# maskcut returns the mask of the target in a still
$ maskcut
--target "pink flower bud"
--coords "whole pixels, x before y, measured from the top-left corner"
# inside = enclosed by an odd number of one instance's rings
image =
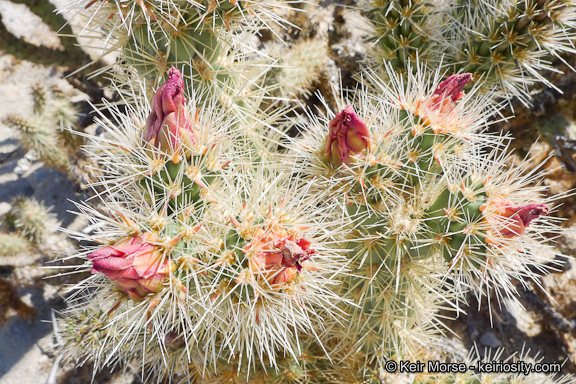
[[[92,273],[101,272],[112,280],[135,301],[141,301],[150,292],[160,292],[169,273],[168,260],[163,260],[162,253],[158,246],[152,243],[158,240],[154,234],[147,232],[137,236],[120,240],[112,246],[99,249],[86,256],[93,262]]]
[[[533,220],[545,215],[549,214],[549,207],[545,204],[531,204],[523,206],[512,206],[509,202],[505,201],[491,204],[490,210],[492,214],[496,215],[495,219],[497,220],[494,230],[505,238],[513,238],[522,235]]]
[[[459,130],[468,123],[462,120],[462,115],[454,111],[456,106],[456,102],[466,95],[461,91],[473,80],[471,73],[451,75],[439,85],[432,95],[416,102],[416,114],[420,116],[426,124],[431,124],[434,133],[450,132],[454,129]]]
[[[350,160],[350,156],[364,152],[368,147],[370,136],[367,126],[358,117],[355,113],[352,106],[348,104],[342,112],[336,114],[336,116],[329,124],[330,132],[325,142],[324,151],[324,158],[331,164],[337,167],[344,163],[348,165]]]
[[[468,73],[456,74],[450,76],[439,85],[430,98],[427,103],[427,108],[434,110],[438,110],[440,114],[446,114],[452,111],[455,107],[455,102],[466,95],[461,91],[473,80],[472,74]]]
[[[311,257],[316,251],[310,248],[311,242],[304,238],[294,241],[294,234],[288,234],[284,229],[266,233],[262,230],[258,230],[251,242],[243,248],[243,252],[251,254],[249,263],[250,267],[254,273],[268,281],[271,286],[280,287],[296,278],[303,268],[303,263]]]
[[[146,127],[144,133],[144,139],[162,150],[175,150],[183,143],[190,145],[194,143],[193,132],[190,116],[188,111],[185,106],[186,99],[184,95],[184,83],[182,75],[178,69],[172,67],[168,73],[168,81],[158,89],[152,101],[152,111],[147,120]]]

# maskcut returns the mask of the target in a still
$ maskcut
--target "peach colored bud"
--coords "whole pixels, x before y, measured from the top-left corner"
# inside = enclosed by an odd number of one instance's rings
[[[310,258],[316,251],[310,248],[311,242],[304,238],[294,241],[294,234],[289,234],[284,230],[278,230],[266,233],[260,229],[257,232],[251,242],[243,248],[244,253],[253,252],[249,264],[253,272],[267,280],[273,286],[283,285],[289,283],[297,277],[302,269],[302,263]]]
[[[158,89],[152,101],[152,111],[148,118],[144,132],[144,139],[162,150],[176,150],[182,143],[189,145],[194,144],[194,136],[190,116],[188,111],[185,106],[186,99],[184,95],[184,83],[182,75],[178,69],[172,67],[168,73],[168,81]]]
[[[86,256],[93,262],[92,273],[101,272],[112,280],[135,301],[142,301],[147,294],[160,292],[169,273],[168,260],[163,260],[162,253],[157,245],[152,244],[158,240],[154,234],[147,232],[137,236],[120,240],[112,246],[99,249]]]
[[[491,204],[491,209],[492,213],[499,216],[499,227],[496,231],[504,238],[511,238],[522,235],[533,220],[541,216],[547,215],[549,212],[549,207],[545,204],[531,204],[523,206],[517,206],[515,207],[505,201]]]
[[[342,112],[336,114],[335,118],[331,120],[329,124],[330,132],[325,142],[324,151],[324,158],[331,164],[337,167],[344,163],[348,165],[350,160],[350,155],[362,153],[367,149],[370,136],[367,126],[358,117],[355,113],[352,106],[348,104]]]

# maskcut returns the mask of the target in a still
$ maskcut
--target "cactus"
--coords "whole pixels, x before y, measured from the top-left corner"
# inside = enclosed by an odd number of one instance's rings
[[[187,94],[203,95],[197,100],[216,99],[228,110],[230,102],[242,105],[251,88],[259,88],[263,85],[257,79],[269,69],[270,63],[266,56],[254,57],[256,52],[248,42],[255,32],[272,24],[283,24],[284,20],[275,13],[273,9],[285,7],[292,2],[280,1],[209,1],[193,2],[181,1],[151,2],[142,0],[138,2],[115,1],[91,2],[84,8],[79,3],[71,4],[66,10],[70,12],[88,12],[91,21],[88,28],[101,36],[104,42],[103,55],[119,50],[122,58],[116,72],[122,73],[136,69],[138,76],[147,78],[153,87],[157,87],[167,79],[168,70],[173,66],[179,69],[186,68],[182,72],[187,79]]]
[[[55,84],[51,84],[49,88],[53,98],[57,100],[61,100],[66,98],[66,94],[65,93],[59,86]]]
[[[110,246],[97,249],[87,255],[100,288],[88,302],[71,308],[67,318],[79,316],[80,312],[100,313],[98,321],[106,329],[113,329],[122,340],[104,337],[100,344],[92,348],[83,341],[81,358],[91,358],[98,364],[111,362],[133,353],[133,345],[140,345],[145,356],[155,351],[164,355],[153,369],[163,372],[165,358],[173,367],[190,365],[189,354],[200,348],[204,351],[204,364],[211,364],[212,359],[223,352],[221,347],[226,346],[226,356],[246,355],[261,359],[265,356],[274,364],[274,356],[265,351],[281,348],[293,356],[298,353],[294,338],[298,334],[319,327],[319,316],[335,316],[339,299],[330,289],[334,283],[329,278],[344,267],[344,259],[322,243],[329,241],[320,225],[310,228],[316,208],[304,206],[297,193],[292,200],[281,200],[289,195],[273,184],[263,191],[259,190],[262,180],[253,180],[231,197],[220,198],[214,207],[208,206],[204,215],[195,214],[195,203],[187,200],[176,206],[172,214],[158,215],[156,202],[142,207],[140,214],[135,215],[126,210],[120,212],[115,221],[108,219],[105,224],[116,227],[94,239]],[[182,353],[165,354],[167,334],[181,340]],[[166,205],[169,198],[161,196],[159,201]],[[182,308],[177,315],[171,308]],[[100,351],[107,351],[101,362]],[[221,211],[219,215],[209,213],[213,210]],[[210,222],[219,216],[221,222]],[[118,234],[106,241],[111,233]],[[136,316],[136,323],[130,319]]]
[[[40,83],[35,83],[32,87],[31,91],[34,103],[34,113],[30,118],[15,114],[10,114],[3,119],[3,123],[11,128],[21,132],[20,143],[25,149],[35,151],[39,158],[49,166],[54,167],[63,172],[71,172],[71,167],[69,156],[76,156],[83,141],[76,126],[78,117],[77,111],[58,86],[52,85],[51,89],[52,97],[48,97],[45,86]]]
[[[36,83],[32,85],[32,93],[34,104],[34,113],[38,114],[42,114],[44,112],[44,108],[46,104],[47,99],[46,90],[44,86],[40,83]]]
[[[16,256],[21,254],[25,252],[30,249],[31,245],[27,238],[21,235],[13,233],[0,233],[0,256]]]
[[[20,141],[22,146],[28,150],[34,150],[43,161],[48,165],[63,170],[67,169],[68,165],[68,160],[66,155],[62,149],[58,144],[58,139],[53,127],[47,125],[42,121],[30,119],[17,115],[8,115],[3,121],[4,124],[21,132],[21,136]]]
[[[299,43],[295,44],[289,49],[275,46],[271,50],[271,56],[279,60],[278,65],[272,68],[266,75],[268,79],[268,85],[272,90],[273,95],[277,97],[287,97],[296,99],[300,96],[306,96],[310,95],[313,85],[319,81],[321,71],[326,65],[326,57],[328,54],[327,46],[320,41],[310,40],[306,40]]]
[[[540,73],[544,70],[552,70],[550,63],[552,57],[557,57],[566,52],[573,52],[572,40],[574,33],[574,17],[576,10],[572,2],[543,1],[537,2],[510,1],[498,2],[489,1],[476,3],[467,1],[460,3],[455,13],[454,28],[458,30],[475,30],[476,34],[463,37],[457,48],[453,50],[455,66],[454,71],[461,70],[474,73],[475,79],[482,79],[485,89],[499,88],[503,96],[527,98],[530,84],[540,82],[549,87],[554,86]]]
[[[106,130],[102,137],[92,137],[87,147],[103,176],[89,186],[101,188],[102,211],[80,203],[79,208],[98,230],[92,235],[78,235],[93,244],[74,254],[91,274],[78,287],[59,319],[63,353],[73,365],[91,360],[97,369],[135,360],[152,382],[171,381],[281,383],[378,382],[386,380],[385,361],[427,357],[429,345],[445,330],[440,311],[460,313],[460,302],[469,291],[480,297],[517,297],[512,281],[538,283],[541,274],[554,266],[545,264],[533,250],[551,247],[543,234],[559,231],[551,203],[534,184],[543,173],[526,171],[524,165],[508,167],[507,137],[485,133],[500,107],[492,102],[502,91],[491,93],[468,72],[446,75],[436,68],[445,52],[452,69],[458,65],[448,53],[471,31],[459,30],[445,44],[439,42],[452,24],[467,22],[456,15],[468,8],[417,2],[364,2],[363,9],[380,35],[375,41],[389,61],[382,70],[364,70],[358,90],[336,96],[337,111],[326,103],[298,118],[301,137],[287,135],[292,127],[271,99],[305,95],[312,75],[322,66],[317,42],[294,43],[291,53],[280,53],[281,65],[272,69],[249,42],[285,2],[167,2],[110,0],[87,3],[91,26],[104,41],[104,50],[121,52],[116,88],[126,108],[106,102],[96,121]],[[455,381],[460,376],[414,377],[413,382]],[[463,376],[464,383],[482,379],[469,372]]]
[[[442,30],[446,27],[446,15],[440,2],[434,2],[395,0],[364,0],[359,4],[363,14],[369,21],[373,38],[374,48],[371,53],[370,61],[379,66],[384,62],[389,63],[396,72],[403,73],[409,68],[415,68],[409,64],[418,60],[434,69],[439,63],[440,57],[437,53],[444,51],[448,45],[442,43],[442,38],[447,32]]]
[[[13,200],[13,208],[10,213],[14,220],[14,226],[22,232],[20,233],[34,243],[41,243],[45,241],[48,235],[56,230],[57,222],[55,214],[51,213],[52,207],[48,208],[41,203],[32,198],[18,197]]]
[[[226,168],[232,157],[230,141],[242,139],[242,133],[235,134],[212,110],[185,103],[183,77],[174,67],[168,81],[158,89],[151,108],[144,102],[145,112],[137,110],[115,116],[124,126],[104,124],[115,139],[102,139],[100,160],[110,179],[101,182],[107,189],[105,195],[117,202],[105,201],[116,215],[108,218],[100,214],[92,219],[106,224],[101,234],[90,239],[106,246],[86,255],[101,288],[89,302],[74,306],[66,317],[75,318],[88,311],[100,312],[98,320],[105,328],[113,322],[115,331],[132,339],[129,343],[98,345],[109,354],[101,361],[99,348],[74,344],[72,348],[82,348],[81,357],[93,359],[97,365],[119,360],[137,344],[142,345],[144,360],[150,354],[156,358],[155,372],[164,373],[167,358],[171,367],[187,367],[196,349],[203,349],[203,365],[212,364],[217,356],[230,359],[239,354],[274,364],[276,358],[267,351],[280,349],[292,357],[299,353],[295,336],[322,328],[321,319],[338,316],[341,310],[336,305],[340,300],[332,290],[337,284],[331,278],[344,269],[344,257],[338,255],[331,244],[331,233],[324,228],[329,210],[318,210],[314,202],[306,198],[307,186],[274,174],[265,168],[244,173],[237,169],[247,162],[238,151],[234,153],[235,161]],[[179,342],[182,353],[166,354],[168,333]],[[136,312],[140,320],[135,324],[129,320]],[[182,308],[177,318],[171,308]],[[336,221],[329,226],[335,230],[341,223]]]
[[[418,60],[433,70],[441,66],[453,72],[471,72],[483,93],[496,90],[495,96],[502,98],[518,97],[526,103],[530,98],[529,93],[534,83],[541,83],[548,87],[555,87],[541,72],[554,70],[551,64],[552,58],[561,58],[562,54],[575,52],[572,44],[575,28],[574,20],[576,11],[572,2],[550,1],[503,1],[499,0],[475,1],[456,1],[445,4],[393,1],[366,1],[362,3],[362,11],[372,25],[376,48],[370,61],[376,68],[387,62],[399,72],[404,71],[408,63]]]
[[[373,87],[379,87],[377,96],[361,91],[350,103],[359,108],[357,116],[353,105],[346,106],[343,111],[318,118],[310,116],[311,123],[301,128],[304,138],[288,139],[297,171],[317,181],[319,189],[330,189],[355,225],[349,239],[351,266],[355,276],[345,279],[344,293],[363,307],[351,310],[351,326],[345,331],[351,343],[369,356],[383,358],[406,355],[435,331],[433,317],[440,307],[451,307],[449,293],[438,293],[447,287],[443,276],[450,276],[454,285],[448,289],[458,298],[470,287],[480,297],[494,289],[499,297],[513,297],[515,293],[511,279],[538,281],[539,275],[530,267],[540,264],[537,254],[522,252],[522,243],[539,247],[542,232],[553,233],[559,230],[553,221],[543,217],[549,213],[548,203],[530,183],[542,175],[522,176],[521,168],[506,172],[501,167],[507,161],[502,151],[506,143],[505,138],[479,133],[487,125],[490,114],[495,112],[487,96],[464,96],[461,91],[472,78],[469,74],[453,75],[435,87],[428,88],[431,80],[418,69],[407,74],[406,90],[400,77],[391,67],[387,76],[392,79],[389,85],[374,78]],[[482,148],[486,143],[494,148],[487,152]]]

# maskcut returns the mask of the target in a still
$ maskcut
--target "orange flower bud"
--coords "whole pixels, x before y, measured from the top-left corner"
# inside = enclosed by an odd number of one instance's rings
[[[302,263],[310,258],[316,251],[310,248],[311,242],[304,238],[294,241],[294,234],[289,234],[284,230],[278,230],[274,232],[265,233],[260,229],[249,244],[242,248],[245,253],[253,252],[249,264],[251,269],[269,282],[271,286],[281,286],[294,280],[302,269]]]
[[[114,281],[133,301],[141,301],[149,293],[156,293],[161,291],[169,273],[168,260],[163,260],[161,249],[152,243],[158,240],[154,234],[147,232],[137,236],[120,240],[112,246],[99,249],[86,257],[93,262],[92,273],[101,272]]]
[[[330,132],[325,142],[324,151],[324,158],[331,164],[337,167],[344,163],[348,165],[350,160],[350,155],[354,155],[363,152],[367,149],[370,136],[367,126],[358,117],[355,113],[352,106],[348,104],[342,112],[336,114],[335,118],[331,120],[329,124]]]

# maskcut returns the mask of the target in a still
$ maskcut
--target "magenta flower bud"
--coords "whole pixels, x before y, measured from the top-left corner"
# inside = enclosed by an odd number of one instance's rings
[[[114,281],[118,287],[128,294],[133,301],[142,301],[147,294],[160,292],[169,273],[169,262],[163,258],[160,248],[152,243],[158,240],[152,233],[147,232],[138,236],[120,240],[112,246],[99,249],[86,256],[93,262],[92,273],[102,273]]]
[[[355,113],[352,106],[348,104],[342,112],[336,114],[335,118],[331,120],[329,124],[330,132],[325,142],[324,151],[324,158],[331,164],[337,167],[344,163],[348,165],[350,160],[350,155],[362,153],[368,148],[370,136],[368,129],[365,123],[361,121]]]
[[[533,220],[548,214],[550,210],[546,204],[531,204],[523,206],[512,206],[506,201],[491,204],[490,210],[497,215],[497,227],[496,231],[504,238],[511,238],[522,235]]]
[[[185,106],[186,99],[184,95],[184,83],[182,75],[178,69],[171,67],[168,73],[168,81],[158,89],[153,99],[152,106],[152,111],[147,120],[146,127],[144,133],[144,139],[162,150],[170,150],[174,151],[183,143],[190,145],[194,143],[193,132],[190,116],[188,111]]]
[[[461,91],[474,79],[471,73],[465,73],[463,74],[455,74],[450,76],[439,85],[427,103],[427,108],[435,110],[439,110],[441,114],[449,113],[455,108],[455,102],[466,95]]]

